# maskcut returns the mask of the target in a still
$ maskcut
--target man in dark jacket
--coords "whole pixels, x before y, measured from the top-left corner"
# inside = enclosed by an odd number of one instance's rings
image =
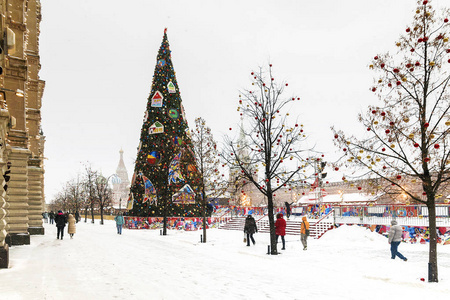
[[[63,238],[64,232],[64,228],[67,221],[66,217],[60,209],[55,217],[55,221],[57,229],[57,238],[58,240],[61,235],[61,241]]]
[[[289,218],[291,214],[291,205],[292,203],[285,202],[286,211],[286,215],[288,219],[289,219]]]
[[[253,237],[253,234],[258,231],[255,219],[249,214],[246,219],[245,221],[244,232],[245,233],[247,234],[247,246],[250,246],[250,238],[255,246],[255,241]]]
[[[55,215],[53,211],[52,210],[49,214],[49,223],[51,224],[55,223],[54,222]]]

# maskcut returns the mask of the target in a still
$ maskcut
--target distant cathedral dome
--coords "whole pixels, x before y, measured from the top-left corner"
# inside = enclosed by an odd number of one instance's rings
[[[120,155],[119,162],[116,171],[117,177],[112,178],[113,192],[113,204],[112,206],[116,209],[122,208],[122,209],[126,208],[126,202],[128,198],[129,189],[130,185],[130,182],[128,178],[128,173],[123,160],[123,155],[124,151],[122,149],[119,151]]]

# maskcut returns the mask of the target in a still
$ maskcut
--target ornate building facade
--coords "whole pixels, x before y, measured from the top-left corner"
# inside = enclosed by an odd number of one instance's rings
[[[39,0],[0,0],[0,13],[1,19],[0,26],[1,34],[0,45],[1,49],[0,60],[1,67],[0,78],[0,95],[1,99],[0,126],[0,167],[3,172],[3,189],[0,194],[0,267],[8,267],[8,245],[30,244],[30,234],[45,234],[42,222],[42,213],[45,202],[44,197],[44,176],[43,155],[45,138],[41,129],[41,101],[45,84],[39,77],[40,64],[39,49],[39,40],[41,16],[41,5]]]
[[[114,177],[112,182],[113,186],[113,200],[112,204],[113,208],[118,209],[125,209],[128,197],[130,186],[130,182],[128,178],[128,173],[123,160],[123,155],[124,151],[120,149],[120,157],[116,172],[117,177],[121,180],[114,180]]]

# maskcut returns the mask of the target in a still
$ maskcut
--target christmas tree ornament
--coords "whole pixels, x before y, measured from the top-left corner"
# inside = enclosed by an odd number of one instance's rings
[[[157,121],[149,127],[149,134],[154,134],[163,133],[164,131],[164,126],[158,121]]]
[[[176,93],[176,89],[175,86],[172,81],[169,81],[168,85],[167,86],[168,92],[171,93]]]
[[[159,152],[155,151],[152,151],[147,157],[147,162],[151,165],[156,165],[160,160],[160,156]]]
[[[179,115],[178,111],[175,109],[173,108],[168,110],[168,114],[171,119],[178,119]]]
[[[162,107],[163,100],[164,98],[161,92],[158,91],[157,90],[151,99],[151,106],[154,107]]]
[[[161,68],[165,66],[166,64],[166,63],[165,59],[159,59],[157,62],[157,67]]]

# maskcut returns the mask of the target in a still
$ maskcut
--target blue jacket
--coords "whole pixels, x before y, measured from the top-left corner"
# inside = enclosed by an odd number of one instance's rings
[[[114,219],[116,223],[116,225],[122,225],[124,224],[124,220],[123,216],[119,215],[117,215]]]

